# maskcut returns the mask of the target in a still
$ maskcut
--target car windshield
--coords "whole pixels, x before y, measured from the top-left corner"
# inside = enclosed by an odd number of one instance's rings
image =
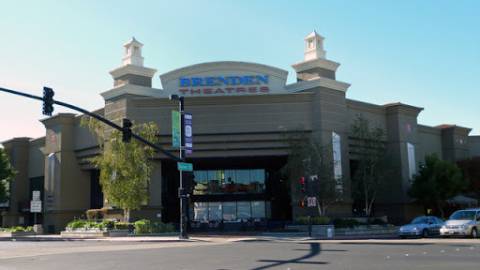
[[[413,219],[411,223],[412,224],[420,224],[425,223],[425,218],[423,217],[418,217],[414,219]]]
[[[450,216],[450,220],[473,220],[475,216],[475,211],[459,211],[454,213]]]

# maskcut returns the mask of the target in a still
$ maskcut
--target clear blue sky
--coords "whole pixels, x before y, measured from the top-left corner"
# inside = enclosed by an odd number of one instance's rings
[[[93,110],[103,106],[103,98],[98,94],[112,88],[112,79],[107,72],[120,65],[123,50],[122,46],[132,35],[144,44],[145,65],[158,69],[153,87],[161,87],[158,75],[173,69],[196,63],[220,60],[250,61],[275,66],[290,71],[289,81],[293,82],[293,72],[290,65],[303,59],[303,37],[314,29],[326,38],[325,43],[328,58],[341,63],[336,79],[353,84],[346,95],[350,98],[378,104],[400,102],[426,108],[419,116],[419,123],[430,125],[448,123],[475,128],[471,134],[480,134],[480,114],[478,81],[480,74],[480,1],[259,1],[14,1],[0,0],[0,86],[20,89],[41,95],[44,84],[53,87],[57,98]],[[40,102],[0,93],[0,142],[15,136],[39,137],[44,135]],[[56,107],[56,112],[67,111]]]

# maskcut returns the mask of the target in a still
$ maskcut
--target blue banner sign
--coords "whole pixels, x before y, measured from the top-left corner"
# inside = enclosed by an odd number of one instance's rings
[[[193,148],[193,140],[192,121],[192,114],[188,113],[184,113],[184,141],[185,153],[188,154],[192,154]]]

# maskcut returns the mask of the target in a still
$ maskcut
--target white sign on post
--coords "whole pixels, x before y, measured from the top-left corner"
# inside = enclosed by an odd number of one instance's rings
[[[38,200],[32,200],[30,203],[30,212],[33,213],[41,213],[42,211],[42,202]]]
[[[41,194],[39,190],[35,190],[33,191],[32,192],[32,200],[35,201],[41,201],[40,197],[40,193]]]
[[[315,207],[317,206],[317,202],[316,197],[307,197],[307,207]]]

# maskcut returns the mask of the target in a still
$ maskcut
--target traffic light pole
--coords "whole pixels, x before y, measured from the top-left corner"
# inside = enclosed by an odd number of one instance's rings
[[[185,187],[184,182],[183,171],[179,169],[179,187],[178,191],[180,202],[180,224],[179,226],[180,232],[179,239],[188,239],[187,229],[188,217],[188,196]],[[184,127],[184,98],[182,95],[181,97],[173,95],[169,98],[172,100],[177,100],[179,104],[180,129],[180,138],[179,157],[182,163],[185,161],[185,146],[184,148],[185,143],[184,132],[185,132]]]
[[[305,192],[307,200],[309,196],[311,196],[312,190],[311,191],[312,186],[310,182],[311,180],[309,176],[309,171],[311,159],[306,159],[304,161],[303,159],[304,174],[305,188]],[[311,210],[309,206],[307,201],[307,208],[306,210],[308,214],[308,236],[312,238],[312,217]]]
[[[98,120],[111,127],[120,131],[124,131],[122,127],[107,119],[101,116],[74,105],[69,104],[61,101],[53,100],[53,103],[76,111],[82,113]],[[168,157],[178,162],[182,161],[182,159],[177,157],[159,146],[151,142],[136,134],[132,133],[132,137],[141,142],[164,154]],[[43,97],[38,96],[0,87],[0,91],[17,95],[33,99],[44,101]]]

